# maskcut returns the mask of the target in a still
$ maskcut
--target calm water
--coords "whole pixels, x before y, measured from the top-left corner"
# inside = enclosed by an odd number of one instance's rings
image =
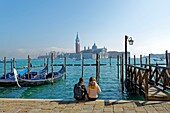
[[[81,76],[82,73],[81,66],[67,66],[66,70],[66,78],[65,80],[63,76],[63,79],[57,82],[52,85],[51,84],[47,85],[32,87],[20,87],[22,88],[16,87],[7,87],[9,88],[4,87],[0,87],[0,98],[30,98],[51,99],[62,99],[73,100],[73,90],[74,84],[78,82],[78,80],[82,75]],[[109,65],[99,67],[101,68],[100,69],[100,78],[101,76],[99,83],[100,86],[102,91],[99,95],[99,99],[104,99],[108,100],[110,99],[121,100],[119,99],[128,100],[143,100],[145,99],[141,96],[137,95],[138,96],[130,96],[125,90],[122,94],[121,83],[117,76],[117,69],[116,62],[117,64],[117,59],[112,59],[112,65],[110,68],[109,63],[109,59],[101,59],[101,63],[105,63]],[[85,66],[84,69],[84,74],[85,82],[86,86],[88,84],[88,80],[91,76],[95,77],[96,73],[96,67],[94,66]],[[20,67],[27,66],[27,60],[17,60],[16,65],[16,67]],[[43,65],[44,61],[42,60],[31,60],[32,65]],[[80,64],[81,62],[82,61],[74,60],[67,60],[67,64],[68,63]],[[89,60],[85,59],[85,63],[95,63],[95,60]],[[1,62],[0,67],[0,72],[2,75],[4,68],[3,70],[3,65]],[[55,60],[55,64],[59,63],[63,63],[63,60],[59,59],[61,60]],[[55,66],[54,68],[56,72],[57,71],[62,67],[58,66]],[[43,68],[42,66],[41,68],[37,68],[33,69],[33,71],[37,71]],[[10,64],[7,64],[7,70],[10,71]]]

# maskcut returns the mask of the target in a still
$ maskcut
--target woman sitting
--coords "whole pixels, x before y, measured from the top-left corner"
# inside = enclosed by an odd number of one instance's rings
[[[88,100],[93,101],[97,99],[98,97],[98,93],[102,92],[101,91],[101,90],[98,84],[97,83],[95,78],[94,77],[90,77],[87,91],[88,95]]]

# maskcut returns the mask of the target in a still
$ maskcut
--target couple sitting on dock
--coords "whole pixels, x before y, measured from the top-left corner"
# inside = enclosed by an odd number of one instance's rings
[[[89,99],[87,100],[93,101],[97,99],[98,97],[98,93],[102,92],[101,91],[101,90],[98,84],[97,83],[95,78],[94,77],[90,77],[87,89],[86,90],[86,85],[84,83],[84,78],[80,78],[78,83],[76,85],[75,83],[74,90],[74,98],[77,100],[84,100]]]

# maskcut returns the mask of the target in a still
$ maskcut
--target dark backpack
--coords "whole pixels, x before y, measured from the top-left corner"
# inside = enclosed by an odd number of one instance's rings
[[[77,99],[82,99],[83,97],[83,90],[80,84],[75,84],[74,89],[74,98]]]

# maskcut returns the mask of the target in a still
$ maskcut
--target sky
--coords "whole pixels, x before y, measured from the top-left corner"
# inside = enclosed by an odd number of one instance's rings
[[[139,58],[139,55],[148,55],[151,53],[157,54],[156,53],[164,54],[169,48],[170,38],[170,0],[0,0],[0,59],[6,56],[8,58],[25,58],[29,55],[36,58],[37,56],[46,54],[46,53],[51,51],[64,52],[75,52],[75,42],[77,31],[80,39],[81,50],[83,50],[84,46],[91,46],[95,43],[99,48],[106,47],[110,51],[124,51],[125,34],[126,35],[134,40],[134,45],[128,45],[128,49],[131,53],[131,55],[135,55]]]

